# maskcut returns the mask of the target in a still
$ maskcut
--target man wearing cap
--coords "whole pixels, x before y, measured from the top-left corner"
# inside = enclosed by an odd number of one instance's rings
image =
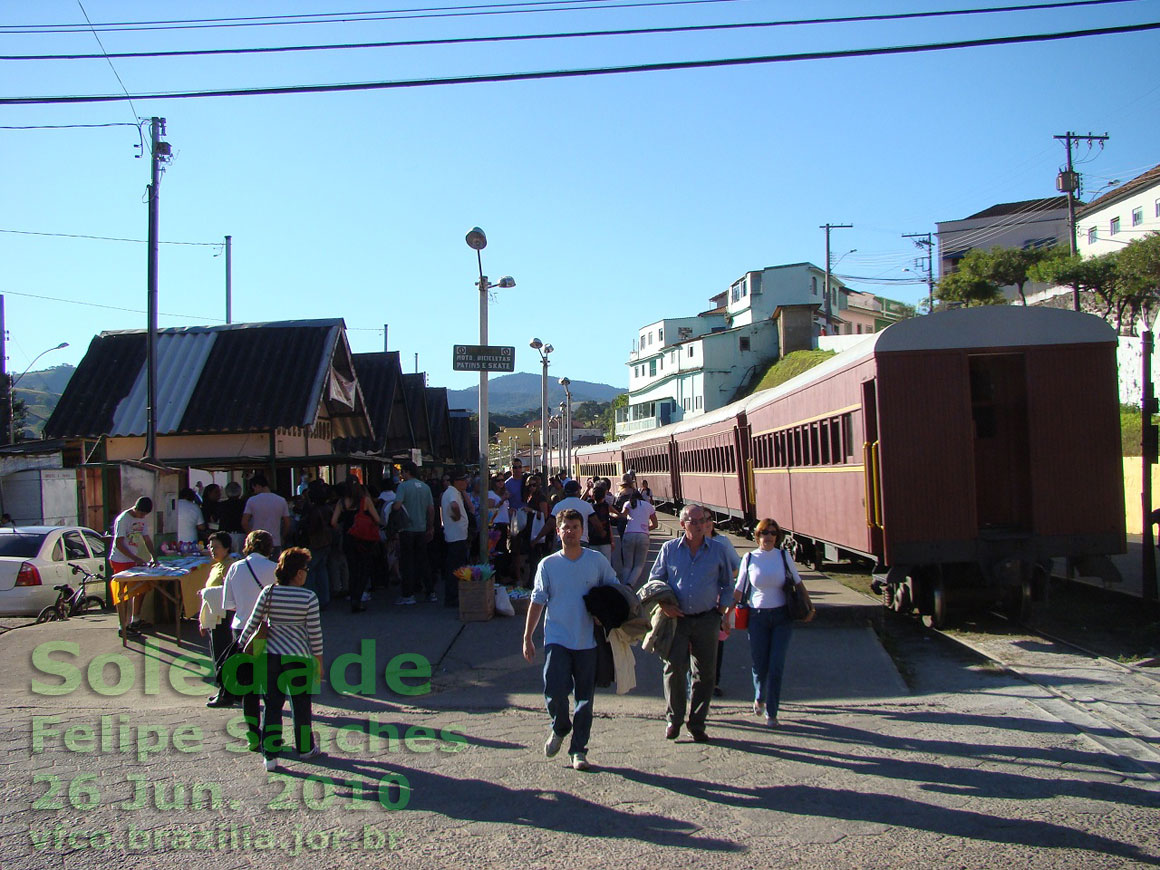
[[[147,497],[140,497],[133,507],[119,514],[113,524],[113,547],[109,558],[110,570],[113,575],[140,565],[145,565],[154,559],[154,546],[148,530],[149,526],[148,516],[153,510],[152,500]],[[143,594],[138,594],[128,600],[117,603],[123,635],[130,637],[140,637],[140,629],[143,624],[140,619],[140,613]]]
[[[564,497],[551,509],[551,514],[555,519],[563,510],[573,510],[578,512],[582,519],[581,546],[589,545],[588,521],[595,511],[592,505],[579,497],[580,485],[578,481],[568,480],[564,485]],[[559,528],[559,521],[556,526]]]
[[[467,475],[462,472],[456,472],[450,475],[450,485],[444,491],[441,498],[441,515],[445,545],[443,570],[444,588],[444,607],[458,607],[458,582],[453,572],[467,563],[468,557],[468,546],[469,510],[465,495],[467,487]]]

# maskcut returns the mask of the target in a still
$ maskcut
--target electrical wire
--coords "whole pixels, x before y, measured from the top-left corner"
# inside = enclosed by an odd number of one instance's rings
[[[1034,217],[1032,216],[1061,207],[1051,199],[1037,201],[1035,205],[1004,216],[986,226],[967,230],[950,230],[934,233],[941,239],[947,239],[947,243],[963,250],[980,245],[984,242],[997,237],[1012,228],[1034,223],[1059,221],[1060,217]],[[952,243],[947,237],[954,237]]]
[[[128,127],[138,128],[138,123],[122,122],[112,122],[108,123],[80,124],[33,125],[24,125],[10,126],[6,125],[0,126],[0,130],[34,130],[57,129],[95,128],[114,127],[119,127],[123,126]]]
[[[130,109],[136,119],[137,114],[128,90],[115,66],[112,61],[108,56],[99,35],[92,24],[81,0],[76,0],[77,4],[85,18],[88,27],[101,50],[101,52],[113,73],[118,83],[128,99]]]
[[[892,14],[737,23],[577,31],[550,33],[384,41],[373,42],[233,48],[124,52],[105,54],[83,54],[0,55],[0,60],[14,61],[87,60],[106,58],[127,59],[143,59],[175,57],[234,55],[367,49],[565,39],[662,34],[769,28],[838,23],[858,23],[932,17],[955,16],[1036,10],[1130,2],[1139,0],[1066,0],[1052,3]]]
[[[569,69],[421,79],[189,91],[142,93],[133,96],[138,99],[177,99],[347,92],[453,85],[543,80],[634,73],[712,68],[859,57],[896,55],[960,49],[1055,41],[1085,37],[1142,32],[1160,29],[1160,21],[1139,24],[1080,30],[934,43],[844,50],[689,61],[678,61],[611,67]],[[34,105],[112,102],[126,99],[124,95],[82,95],[0,98],[0,105]]]
[[[146,244],[147,240],[117,237],[109,237],[93,235],[43,232],[0,228],[0,233],[16,234],[49,237],[126,242]],[[195,242],[173,241],[159,241],[159,244],[179,246],[221,247],[225,242]]]
[[[146,314],[145,309],[140,309],[116,306],[105,304],[23,292],[5,289],[0,295],[9,296],[15,296],[47,301],[139,314]],[[217,323],[225,323],[224,319],[208,317],[201,315],[183,314],[159,312],[160,316],[184,319],[196,322],[211,321]]]

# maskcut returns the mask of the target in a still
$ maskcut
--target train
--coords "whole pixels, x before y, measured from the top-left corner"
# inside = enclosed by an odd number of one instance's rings
[[[747,531],[762,517],[774,517],[789,536],[798,558],[819,568],[825,561],[863,560],[873,566],[874,585],[885,605],[901,613],[919,613],[929,625],[944,626],[952,607],[985,604],[1022,619],[1045,593],[1054,559],[1077,561],[1125,552],[1126,540],[1115,331],[1097,316],[1046,307],[989,306],[952,310],[900,321],[858,342],[787,382],[694,418],[574,451],[572,475],[614,477],[629,469],[648,481],[655,500],[675,507],[695,503]]]

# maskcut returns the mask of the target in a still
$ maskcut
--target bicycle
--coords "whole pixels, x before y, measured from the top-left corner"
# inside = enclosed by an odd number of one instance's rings
[[[82,566],[74,563],[68,563],[74,575],[83,575],[80,585],[75,591],[68,583],[53,587],[59,593],[55,603],[43,609],[38,616],[36,622],[38,624],[51,621],[66,620],[73,616],[77,616],[92,612],[103,612],[107,609],[105,600],[99,596],[86,593],[86,585],[91,581],[103,583],[105,579],[93,573]]]

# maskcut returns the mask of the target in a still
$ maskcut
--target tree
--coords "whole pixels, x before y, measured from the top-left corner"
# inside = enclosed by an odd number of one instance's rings
[[[1150,325],[1153,319],[1153,313],[1160,304],[1160,233],[1152,233],[1142,238],[1131,241],[1118,255],[1118,269],[1120,286],[1119,291],[1131,313],[1131,322],[1134,327],[1141,317]]]
[[[1048,256],[1048,249],[1038,248],[1008,248],[996,247],[986,252],[978,260],[977,267],[979,275],[1000,286],[1015,286],[1023,305],[1027,305],[1024,287],[1031,279],[1031,273],[1035,266]]]
[[[996,282],[988,278],[982,262],[987,253],[973,248],[961,261],[957,270],[942,278],[937,285],[937,296],[939,300],[948,303],[957,303],[969,306],[980,305],[1002,304],[1004,300]]]
[[[1117,330],[1121,330],[1124,311],[1129,301],[1128,297],[1121,293],[1122,285],[1118,265],[1119,252],[1086,258],[1071,254],[1065,249],[1056,248],[1030,271],[1033,279],[1060,286],[1069,286],[1080,292],[1090,292],[1098,299],[1103,309],[1100,315],[1111,325],[1114,313]]]
[[[606,440],[615,440],[615,422],[617,409],[627,407],[629,397],[628,393],[622,393],[615,397],[607,406],[607,407],[601,415],[599,421]]]

